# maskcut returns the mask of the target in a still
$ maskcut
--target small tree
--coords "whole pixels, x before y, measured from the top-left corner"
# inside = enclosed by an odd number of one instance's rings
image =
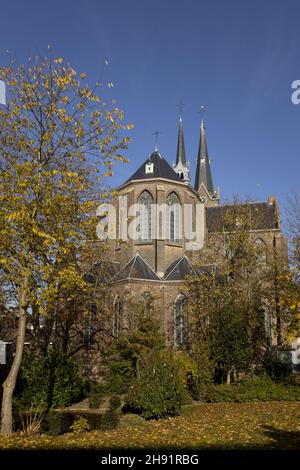
[[[110,368],[110,372],[107,379],[112,392],[122,393],[126,391],[134,378],[140,375],[141,364],[144,358],[153,352],[162,350],[165,346],[165,340],[160,330],[160,324],[156,317],[156,310],[154,304],[154,298],[150,295],[143,303],[130,302],[130,313],[132,326],[130,330],[122,333],[119,338],[113,341],[109,352]]]
[[[27,408],[31,406],[48,408],[47,409],[67,406],[73,403],[80,398],[83,383],[79,373],[79,369],[78,365],[59,350],[55,350],[49,349],[47,355],[43,358],[30,354],[25,356],[20,372],[17,384],[17,398],[20,403]]]
[[[181,381],[179,375],[178,365],[173,358],[171,353],[163,352],[156,352],[147,356],[143,361],[143,366],[138,377],[136,379],[133,386],[126,399],[125,410],[140,414],[147,419],[157,419],[169,416],[176,416],[180,414],[183,390]]]
[[[206,249],[202,252],[199,261],[199,269],[197,275],[190,277],[187,284],[187,292],[189,296],[188,309],[195,338],[195,344],[202,348],[204,344],[211,362],[224,379],[229,383],[232,371],[246,371],[252,361],[257,361],[266,343],[266,335],[264,329],[264,320],[265,310],[273,308],[273,298],[270,302],[270,267],[268,263],[272,254],[267,253],[267,248],[256,244],[253,235],[256,225],[259,221],[254,218],[249,204],[242,205],[237,203],[225,213],[220,227],[221,232],[211,235],[207,241]],[[209,265],[210,269],[201,269],[202,265]],[[273,286],[271,292],[273,296]]]

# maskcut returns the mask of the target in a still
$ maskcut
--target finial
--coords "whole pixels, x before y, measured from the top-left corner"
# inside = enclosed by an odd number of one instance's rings
[[[153,135],[155,135],[156,144],[155,146],[155,150],[157,153],[158,149],[158,135],[159,135],[162,133],[156,129],[154,133],[153,131]]]
[[[206,108],[203,104],[202,106],[201,104],[199,113],[201,117],[201,123],[200,125],[202,131],[204,128],[204,113],[206,112]]]
[[[182,111],[184,104],[181,99],[177,105],[178,109],[179,107],[179,120],[182,121]]]

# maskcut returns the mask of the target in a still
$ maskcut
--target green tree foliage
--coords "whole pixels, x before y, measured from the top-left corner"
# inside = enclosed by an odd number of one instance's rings
[[[264,243],[256,244],[251,231],[255,229],[256,222],[250,212],[250,206],[237,204],[229,212],[224,214],[222,235],[214,233],[207,242],[206,250],[200,254],[198,275],[190,277],[187,284],[188,306],[188,313],[192,327],[191,352],[209,374],[213,366],[215,378],[221,381],[226,380],[229,384],[234,372],[247,371],[251,363],[261,360],[262,352],[267,346],[267,340],[264,323],[266,310],[271,317],[275,313],[279,315],[276,287],[278,278],[278,271],[274,269],[273,254],[268,252]],[[211,265],[210,269],[201,269],[202,264]]]
[[[79,373],[79,366],[59,350],[52,350],[50,349],[45,357],[38,357],[31,354],[25,356],[20,372],[19,378],[17,384],[17,400],[22,406],[27,407],[33,406],[51,408],[55,408],[67,406],[73,403],[80,398],[82,390],[82,380]]]
[[[139,376],[135,380],[134,384],[127,397],[124,410],[138,414],[147,419],[157,419],[169,416],[175,416],[180,414],[183,390],[179,374],[178,365],[170,352],[156,352],[147,356],[143,363]]]
[[[162,350],[165,345],[165,341],[160,329],[160,324],[156,317],[156,311],[154,305],[154,299],[150,296],[142,303],[131,303],[131,311],[132,329],[121,333],[120,337],[113,342],[109,352],[110,370],[107,378],[108,386],[111,392],[118,393],[125,393],[135,377],[139,376],[140,370],[141,362],[150,352]]]

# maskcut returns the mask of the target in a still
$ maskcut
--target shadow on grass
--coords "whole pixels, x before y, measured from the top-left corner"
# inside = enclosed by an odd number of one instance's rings
[[[273,440],[271,442],[259,443],[236,444],[233,442],[229,444],[225,443],[217,446],[213,445],[200,445],[198,450],[213,450],[235,450],[239,451],[256,450],[260,451],[279,450],[285,450],[300,451],[300,431],[291,431],[279,429],[271,426],[264,426],[262,430],[266,437],[267,437]]]
[[[290,450],[300,450],[300,431],[290,431],[278,429],[274,427],[270,426],[264,426],[264,432],[266,436],[272,439],[274,443],[274,447],[285,450],[285,449]]]

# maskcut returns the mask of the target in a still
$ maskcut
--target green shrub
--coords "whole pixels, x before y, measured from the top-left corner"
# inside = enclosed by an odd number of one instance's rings
[[[103,396],[108,393],[107,392],[107,385],[106,383],[90,380],[84,380],[82,388],[82,392],[84,397],[88,397],[92,395],[98,395],[98,394]]]
[[[102,430],[102,415],[98,413],[92,413],[84,415],[88,421],[89,425],[91,430]]]
[[[89,407],[93,409],[99,409],[101,403],[103,403],[104,399],[102,393],[96,393],[94,394],[93,394],[88,397],[89,403]]]
[[[47,423],[48,433],[53,436],[55,436],[63,434],[69,432],[73,419],[72,415],[68,413],[56,411],[51,411],[53,412],[48,413],[47,418],[46,417]]]
[[[80,416],[79,418],[74,420],[72,425],[70,426],[70,430],[73,432],[77,434],[91,430],[90,429],[90,425],[87,418]]]
[[[108,388],[109,392],[113,393],[117,393],[121,394],[126,392],[130,386],[133,380],[134,376],[134,370],[131,361],[124,359],[118,359],[115,363],[111,363],[109,373],[107,377]]]
[[[109,409],[102,415],[101,420],[101,429],[106,430],[110,430],[116,428],[119,423],[119,417],[116,411],[114,410]]]
[[[109,408],[112,410],[116,410],[120,408],[121,406],[121,400],[119,396],[115,395],[113,395],[109,400]]]
[[[207,402],[246,402],[269,401],[300,401],[300,387],[292,385],[286,385],[272,381],[268,376],[254,376],[240,383],[231,385],[224,385],[226,384],[211,386],[208,395]]]
[[[25,407],[35,406],[51,408],[55,408],[67,406],[79,399],[82,393],[82,380],[79,373],[79,366],[59,350],[50,349],[46,356],[42,358],[31,355],[26,355],[21,368],[18,380],[16,393],[18,401]]]
[[[189,391],[185,388],[183,388],[182,391],[182,405],[191,405],[193,401],[193,397],[190,395]]]
[[[292,384],[292,363],[279,357],[274,353],[268,353],[265,357],[263,363],[261,372],[264,374],[266,373],[273,381],[282,383],[287,384]]]
[[[46,424],[45,429],[47,433],[54,436],[63,434],[71,431],[76,432],[83,432],[89,430],[104,430],[113,429],[118,425],[119,421],[118,413],[114,410],[108,410],[104,414],[80,411],[76,412],[62,411],[53,411],[49,412],[46,418]]]
[[[140,376],[137,380],[133,388],[127,396],[125,406],[123,407],[124,411],[140,414],[147,419],[155,419],[179,415],[180,413],[182,401],[182,385],[179,377],[178,368],[171,354],[172,353],[157,353],[148,356],[143,367],[141,367]]]

